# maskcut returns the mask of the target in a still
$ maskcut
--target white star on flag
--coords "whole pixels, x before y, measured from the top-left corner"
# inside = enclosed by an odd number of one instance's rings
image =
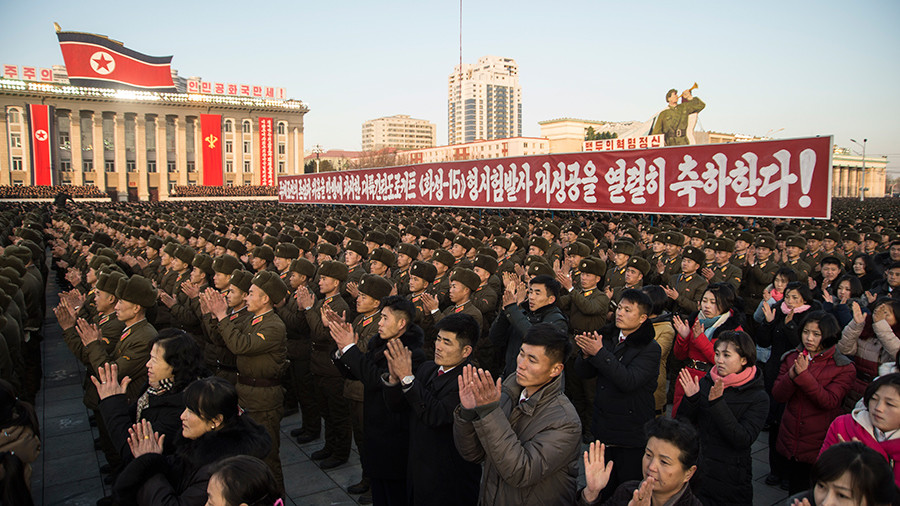
[[[97,73],[101,75],[107,75],[113,72],[116,66],[115,61],[111,55],[104,51],[96,51],[90,58],[90,64],[92,69]]]

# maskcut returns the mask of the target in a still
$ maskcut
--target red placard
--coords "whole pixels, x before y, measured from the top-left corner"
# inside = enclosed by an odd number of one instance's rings
[[[265,118],[261,117],[259,120],[259,135],[260,157],[260,185],[271,186],[275,184],[274,175],[273,130],[273,118]]]
[[[32,185],[54,185],[53,179],[52,120],[52,106],[37,104],[28,104],[28,117],[31,137]]]
[[[826,136],[787,140],[684,146],[615,152],[598,152],[489,159],[279,177],[279,201],[283,203],[309,203],[437,206],[607,211],[614,212],[812,218],[830,218],[832,137]]]
[[[211,114],[200,114],[201,129],[203,185],[210,186],[223,186],[222,153],[222,148],[221,115]]]

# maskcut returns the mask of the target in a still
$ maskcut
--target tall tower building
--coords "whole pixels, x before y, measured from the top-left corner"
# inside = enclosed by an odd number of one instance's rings
[[[491,56],[480,57],[476,64],[457,65],[448,79],[448,108],[449,144],[469,143],[478,140],[489,140],[522,136],[522,113],[521,90],[518,80],[518,67],[514,59]]]

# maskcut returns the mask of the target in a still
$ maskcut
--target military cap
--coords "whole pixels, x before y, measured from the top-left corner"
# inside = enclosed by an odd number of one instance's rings
[[[317,245],[317,252],[320,254],[324,254],[333,258],[337,256],[338,252],[337,247],[333,244],[326,242]]]
[[[637,269],[643,276],[647,275],[651,268],[650,263],[645,259],[641,257],[637,256],[633,256],[628,260],[627,267],[631,267]]]
[[[327,231],[322,234],[323,239],[327,242],[333,244],[338,244],[342,242],[343,238],[339,232],[335,231]]]
[[[369,261],[379,261],[388,267],[394,267],[396,264],[396,255],[388,249],[380,247],[372,251],[369,257]]]
[[[291,261],[289,268],[290,271],[296,272],[302,275],[306,275],[309,280],[315,275],[315,267],[313,263],[308,260],[304,258],[298,258]]]
[[[683,249],[682,256],[685,258],[691,259],[701,266],[705,263],[705,255],[703,251],[697,248],[690,246],[688,246]]]
[[[148,308],[156,305],[158,292],[147,278],[139,275],[134,275],[130,278],[121,278],[118,282],[115,294],[118,299],[123,300]]]
[[[255,247],[252,251],[252,256],[258,258],[265,260],[267,262],[271,262],[275,257],[273,250],[267,245],[264,245]]]
[[[697,238],[705,240],[707,239],[708,235],[707,231],[699,228],[690,228],[688,232],[688,236],[692,238]]]
[[[716,251],[720,251],[733,252],[735,247],[735,242],[729,239],[721,238],[714,242],[716,243],[711,248]]]
[[[414,261],[411,266],[409,272],[410,276],[416,276],[423,279],[431,284],[437,275],[437,271],[433,264],[421,261]]]
[[[684,237],[680,232],[668,231],[663,238],[663,242],[667,244],[671,244],[679,246],[684,246]]]
[[[872,241],[878,243],[882,242],[881,241],[881,234],[877,233],[867,233],[865,236],[865,240],[868,241]]]
[[[274,257],[292,259],[298,258],[300,254],[300,248],[296,244],[288,242],[284,242],[277,245],[274,249]]]
[[[232,239],[227,241],[225,248],[228,250],[234,251],[236,253],[240,256],[246,254],[246,246],[242,243],[236,239]]]
[[[842,236],[844,242],[845,241],[850,241],[858,243],[860,242],[859,237],[859,233],[854,231],[845,231]]]
[[[517,246],[517,248],[523,248],[525,244],[525,242],[522,236],[517,234],[512,234],[509,238],[511,242]]]
[[[237,229],[237,234],[240,235],[244,236],[245,238],[249,236],[253,231],[250,227],[246,226],[242,226]]]
[[[745,242],[749,244],[753,244],[754,240],[753,234],[747,231],[741,231],[735,235],[735,242],[739,240]]]
[[[214,240],[212,240],[212,241],[216,247],[220,247],[225,248],[227,247],[229,241],[226,237],[222,236],[216,236]]]
[[[358,229],[354,228],[349,228],[344,234],[344,236],[352,240],[362,241],[364,237],[362,233]]]
[[[621,240],[614,243],[612,249],[614,253],[621,253],[629,256],[633,255],[635,250],[635,244],[629,241],[623,241]]]
[[[579,262],[578,269],[583,273],[587,273],[596,275],[602,278],[606,274],[607,268],[606,264],[602,259],[594,257],[586,257]]]
[[[0,269],[0,275],[7,278],[14,283],[17,287],[21,287],[24,281],[22,276],[24,275],[24,267],[21,273],[13,267],[9,266],[2,266]]]
[[[358,286],[359,292],[367,295],[379,301],[389,295],[393,289],[393,283],[387,279],[378,275],[372,274],[367,274],[362,277]]]
[[[360,255],[362,258],[366,258],[368,254],[368,248],[364,242],[356,240],[352,240],[347,243],[346,250],[349,251],[353,251]]]
[[[279,275],[271,271],[263,270],[255,274],[252,280],[252,284],[257,286],[267,294],[273,304],[278,304],[288,295],[289,291],[286,285]]]
[[[591,248],[583,242],[577,241],[570,244],[566,247],[566,253],[569,255],[575,255],[583,257],[589,256],[591,252]]]
[[[440,262],[449,267],[455,265],[456,260],[454,256],[448,251],[444,249],[436,249],[432,257],[434,261]]]
[[[263,231],[265,235],[267,235],[272,236],[277,238],[279,232],[277,228],[273,226],[266,226]]]
[[[421,236],[422,234],[422,229],[415,225],[411,225],[406,228],[405,232],[417,238]]]
[[[806,239],[799,235],[791,235],[786,239],[785,243],[786,247],[791,247],[791,246],[803,249],[806,247],[807,243]]]
[[[830,239],[836,242],[841,242],[841,234],[836,230],[830,229],[824,231],[822,240]]]
[[[195,254],[194,250],[190,246],[184,245],[177,248],[173,256],[186,264],[190,266],[192,264]]]
[[[445,239],[443,232],[436,230],[432,230],[432,231],[428,236],[429,239],[433,240],[439,244],[443,244],[443,242]]]
[[[211,257],[204,253],[197,253],[194,257],[191,266],[198,268],[206,274],[211,276],[214,272],[212,266],[213,261]]]
[[[531,239],[529,246],[534,246],[536,247],[545,253],[549,252],[550,246],[550,242],[545,238],[540,236],[536,236]]]
[[[441,247],[440,243],[431,238],[427,238],[422,241],[421,245],[421,249],[436,250]]]
[[[263,244],[268,246],[274,250],[278,245],[279,243],[278,239],[276,237],[267,235],[263,238],[262,243]]]
[[[217,257],[213,259],[212,267],[215,273],[216,272],[230,275],[234,270],[243,268],[241,262],[236,257],[226,254]]]
[[[508,238],[503,236],[496,236],[492,241],[492,246],[498,246],[508,251],[513,242]]]
[[[778,232],[777,231],[776,237],[775,235],[777,241],[781,242],[785,241],[790,237],[794,234],[793,233],[787,230],[783,230]]]
[[[460,234],[455,237],[452,241],[454,245],[458,244],[464,248],[467,251],[473,247],[472,241],[468,238]]]
[[[97,252],[97,254],[109,257],[109,258],[114,261],[119,257],[118,253],[115,249],[107,247],[101,247]]]
[[[824,239],[824,234],[821,230],[817,229],[811,229],[806,232],[805,237],[809,240],[816,240],[820,241]],[[879,240],[880,242],[880,237]]]
[[[289,241],[283,241],[282,244],[292,244],[300,250],[305,252],[311,250],[313,243],[309,238],[302,236],[292,237],[288,236]],[[282,257],[285,258],[291,258],[289,257]],[[300,254],[298,250],[298,256]]]
[[[450,281],[457,281],[467,287],[474,293],[479,287],[481,283],[481,279],[473,270],[465,268],[455,268],[451,275]]]
[[[96,289],[111,294],[115,296],[119,280],[127,277],[121,272],[112,271],[112,272],[105,273],[98,275],[98,279],[96,285]]]
[[[258,246],[263,245],[263,238],[259,235],[255,233],[252,233],[247,236],[246,237],[246,242],[251,244],[254,246]]]
[[[545,262],[536,262],[531,263],[527,268],[527,274],[531,276],[546,275],[555,276],[555,272],[553,270],[550,265]]]
[[[335,261],[325,261],[320,266],[319,271],[319,275],[333,278],[342,282],[346,280],[349,274],[349,269],[346,264]]]
[[[777,243],[773,235],[767,234],[758,234],[753,244],[757,247],[764,247],[773,250],[777,249]]]
[[[412,244],[406,243],[400,243],[397,248],[398,253],[406,255],[412,259],[416,259],[419,255],[420,251],[418,247]]]
[[[553,223],[547,223],[541,230],[550,232],[553,237],[559,237],[560,231],[560,227]]]
[[[99,243],[104,246],[112,246],[114,240],[110,236],[103,232],[94,233],[93,242]]]
[[[475,258],[473,263],[474,267],[478,267],[483,269],[490,274],[495,274],[499,266],[497,259],[487,255],[479,254]]]
[[[16,235],[23,239],[29,240],[35,243],[44,244],[43,235],[37,231],[29,228],[21,228],[17,230]]]
[[[187,239],[193,237],[193,233],[186,227],[179,227],[177,230],[177,235],[179,235],[186,238]]]
[[[101,255],[96,255],[90,260],[89,267],[95,270],[99,270],[101,267],[112,263],[112,260],[108,257]]]
[[[385,236],[381,231],[373,230],[366,234],[365,238],[365,242],[371,242],[381,245],[385,242]]]
[[[231,274],[231,277],[229,283],[245,293],[249,293],[250,288],[252,284],[253,275],[251,272],[241,269],[234,269]]]

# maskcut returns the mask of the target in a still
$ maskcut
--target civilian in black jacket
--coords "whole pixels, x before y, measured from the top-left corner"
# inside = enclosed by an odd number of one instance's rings
[[[568,319],[556,304],[561,292],[561,284],[550,275],[538,275],[530,281],[527,291],[523,283],[516,283],[511,276],[505,276],[507,285],[502,296],[502,310],[494,321],[490,329],[489,338],[492,343],[503,351],[505,361],[502,373],[504,379],[516,371],[517,360],[523,337],[535,323],[551,323],[565,333],[568,333]]]
[[[329,316],[329,329],[338,349],[335,355],[335,365],[345,377],[361,381],[364,386],[363,418],[365,428],[363,466],[370,474],[374,504],[407,504],[406,485],[409,438],[409,416],[405,413],[397,413],[389,410],[384,400],[385,385],[381,377],[389,371],[385,354],[389,340],[397,339],[411,351],[412,370],[416,371],[426,358],[422,348],[424,337],[422,329],[413,323],[415,315],[415,306],[409,301],[397,295],[387,297],[382,300],[378,334],[369,341],[368,350],[363,354],[356,345],[357,337],[350,324],[338,320],[334,313]],[[401,378],[401,385],[408,386],[414,382],[414,376]]]
[[[594,333],[576,336],[575,340],[581,351],[575,362],[575,373],[584,378],[597,378],[592,429],[593,436],[607,445],[606,456],[615,463],[609,484],[603,491],[602,500],[607,499],[622,482],[642,479],[641,464],[645,442],[643,426],[655,416],[654,392],[657,386],[661,349],[654,339],[655,331],[649,317],[652,304],[648,296],[639,289],[624,290],[616,311],[615,322]]]
[[[468,361],[480,333],[476,320],[470,315],[459,313],[442,318],[436,325],[435,360],[423,363],[415,372],[414,379],[408,387],[402,387],[399,380],[412,374],[412,353],[396,340],[388,344],[388,357],[389,376],[383,380],[390,386],[384,390],[384,399],[393,411],[410,412],[410,435],[408,461],[414,463],[407,471],[407,493],[411,504],[426,506],[461,506],[478,504],[481,466],[463,459],[456,448],[453,437],[453,413],[459,402],[458,378]]]

